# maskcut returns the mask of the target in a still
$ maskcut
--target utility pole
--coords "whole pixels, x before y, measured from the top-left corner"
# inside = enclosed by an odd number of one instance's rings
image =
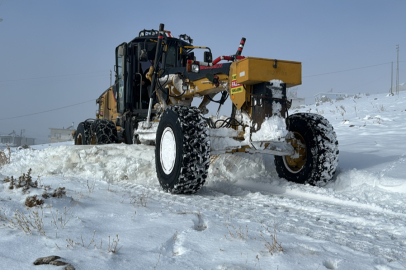
[[[110,69],[110,86],[112,86],[112,72]]]
[[[396,93],[399,94],[399,45],[397,45],[397,67],[396,82]]]
[[[393,92],[393,62],[392,60],[391,75],[391,82],[390,95],[393,96],[394,95]]]

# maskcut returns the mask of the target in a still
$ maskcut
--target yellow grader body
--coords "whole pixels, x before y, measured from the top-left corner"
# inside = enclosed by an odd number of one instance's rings
[[[287,97],[286,89],[302,84],[302,66],[300,62],[252,57],[245,57],[241,55],[246,39],[242,38],[237,51],[234,55],[217,57],[214,61],[210,48],[192,46],[192,39],[185,34],[175,38],[161,24],[159,30],[142,30],[137,37],[116,47],[115,54],[115,84],[102,93],[96,101],[99,107],[95,119],[89,119],[79,124],[75,134],[75,144],[100,144],[124,142],[128,144],[139,143],[155,145],[155,163],[158,180],[164,190],[173,193],[191,194],[196,192],[202,187],[206,180],[210,163],[210,155],[235,152],[269,154],[274,155],[274,164],[279,177],[299,183],[307,183],[315,185],[323,185],[332,179],[338,164],[338,144],[333,127],[320,115],[305,113],[287,114],[292,102]],[[223,118],[216,116],[204,117],[208,112],[206,105],[211,102],[219,103],[219,109],[229,97],[232,102],[231,116]],[[194,49],[204,49],[204,61],[196,61]],[[203,98],[198,108],[192,106],[192,100],[197,97]]]
[[[230,96],[232,101],[238,109],[241,109],[245,102],[249,103],[252,95],[252,85],[273,80],[280,80],[286,83],[286,87],[293,87],[301,84],[301,63],[297,62],[281,60],[250,57],[232,63],[230,69],[229,81],[230,89]]]
[[[115,96],[114,97],[113,87],[109,87],[96,101],[96,104],[98,104],[98,109],[96,113],[96,118],[99,119],[106,119],[115,122],[118,115],[117,110],[117,102]]]

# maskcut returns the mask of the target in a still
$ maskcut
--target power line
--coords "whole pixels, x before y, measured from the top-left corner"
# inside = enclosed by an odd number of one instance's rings
[[[43,77],[22,78],[18,79],[0,80],[0,82],[8,82],[23,81],[27,80],[44,79],[55,78],[68,77],[82,75],[98,73],[104,73],[108,71],[109,70],[104,70],[106,71],[99,71],[84,73],[69,74],[65,75],[45,76]]]
[[[66,108],[75,106],[79,105],[93,101],[94,103],[95,99],[93,99],[91,100],[86,101],[79,103],[70,105],[53,109],[40,112],[33,113],[24,115],[18,116],[7,118],[1,118],[0,121],[5,120],[13,119],[18,118],[26,117],[29,116],[36,115],[53,111],[60,110]]]

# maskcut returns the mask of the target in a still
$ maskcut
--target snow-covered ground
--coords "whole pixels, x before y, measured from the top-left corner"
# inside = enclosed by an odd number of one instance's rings
[[[57,255],[77,269],[325,269],[406,269],[406,121],[406,93],[401,92],[400,96],[374,95],[361,95],[355,98],[309,106],[289,112],[303,111],[320,113],[330,121],[336,130],[339,142],[340,160],[335,181],[322,188],[288,182],[277,177],[272,156],[228,154],[221,155],[212,163],[206,185],[195,195],[172,195],[162,191],[156,178],[153,146],[132,145],[75,146],[71,143],[35,146],[26,150],[13,150],[10,163],[0,168],[0,269],[59,269],[51,265],[34,266],[33,262],[40,257]],[[38,180],[38,188],[31,187],[24,195],[23,188],[10,189],[10,176],[17,178],[30,169],[33,181]],[[52,194],[58,187],[63,196],[44,199],[44,205],[30,208],[25,207],[26,197],[45,193]]]

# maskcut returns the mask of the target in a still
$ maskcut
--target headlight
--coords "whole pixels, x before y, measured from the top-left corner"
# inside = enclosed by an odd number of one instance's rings
[[[199,73],[200,69],[199,65],[197,64],[192,64],[191,67],[191,72],[195,73]]]

